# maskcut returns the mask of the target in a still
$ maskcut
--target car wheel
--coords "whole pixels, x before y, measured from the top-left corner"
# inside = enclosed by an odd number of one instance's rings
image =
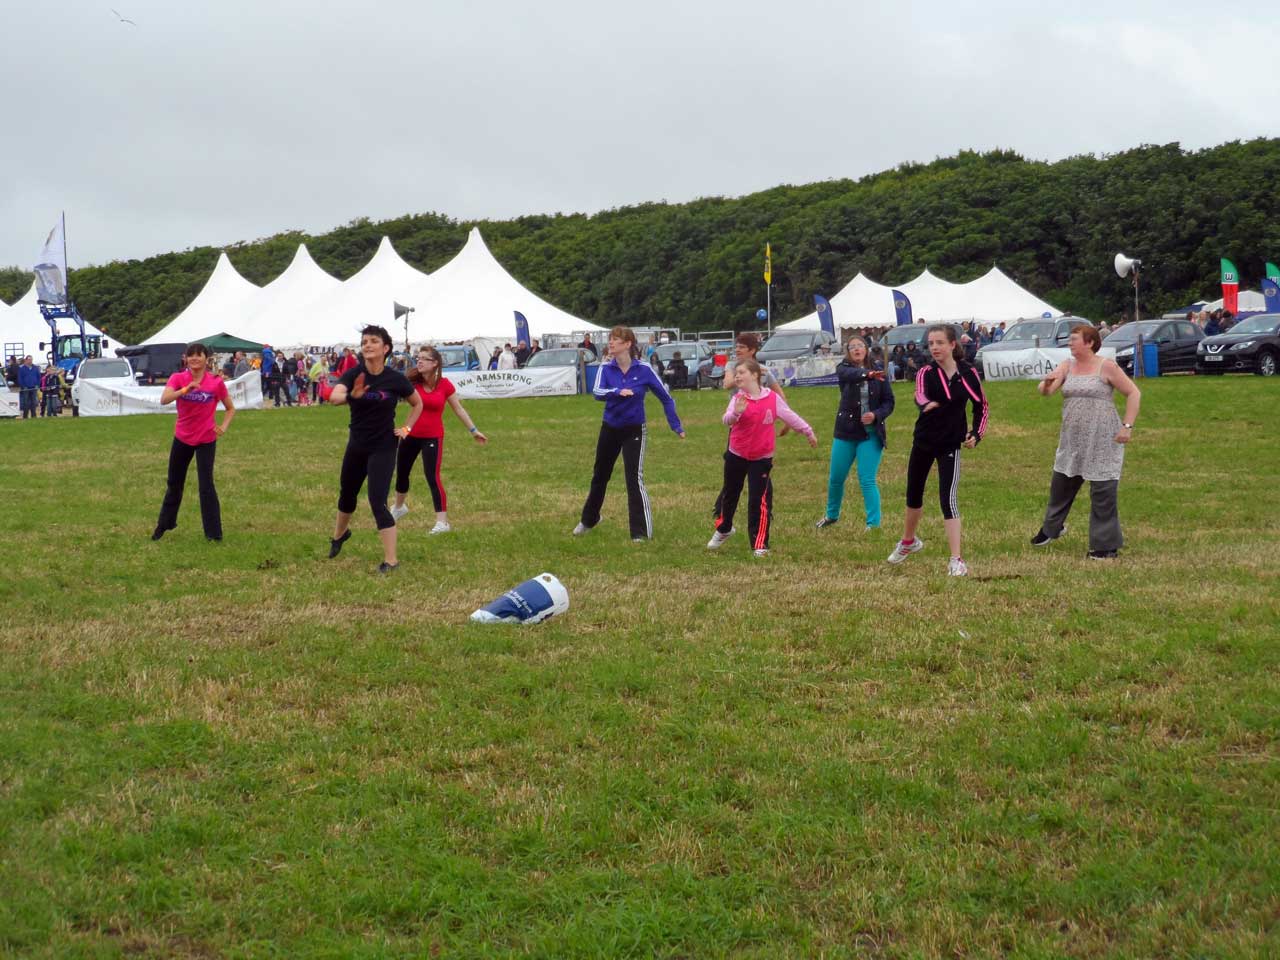
[[[1256,362],[1255,369],[1255,373],[1261,376],[1268,377],[1275,376],[1277,372],[1277,354],[1273,351],[1268,349],[1264,349],[1259,352]]]

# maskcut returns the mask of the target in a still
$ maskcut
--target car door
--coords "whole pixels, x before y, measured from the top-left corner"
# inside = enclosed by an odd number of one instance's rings
[[[1178,331],[1178,349],[1179,369],[1187,370],[1194,369],[1196,354],[1199,342],[1204,335],[1201,329],[1193,323],[1182,321],[1176,324]]]

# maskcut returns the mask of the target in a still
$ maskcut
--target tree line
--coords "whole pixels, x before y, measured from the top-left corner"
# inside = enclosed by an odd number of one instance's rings
[[[525,286],[576,316],[602,324],[662,325],[697,330],[755,327],[755,311],[764,305],[763,249],[772,243],[774,321],[792,319],[812,311],[812,294],[833,295],[860,271],[879,283],[902,284],[926,268],[948,280],[965,283],[997,265],[1014,280],[1061,309],[1098,319],[1115,319],[1132,308],[1132,287],[1115,276],[1110,263],[1118,250],[1143,260],[1142,307],[1145,316],[1218,295],[1219,257],[1229,257],[1240,267],[1242,288],[1258,284],[1265,260],[1280,259],[1280,139],[1260,139],[1186,152],[1177,144],[1144,146],[1108,156],[1080,155],[1052,163],[1025,159],[1013,151],[965,152],[925,164],[911,163],[859,179],[781,186],[738,198],[709,197],[682,204],[648,203],[595,213],[528,216],[506,221],[458,221],[434,212],[376,222],[362,219],[315,236],[295,230],[225,248],[236,269],[253,283],[264,285],[284,271],[301,241],[324,270],[345,280],[367,263],[386,234],[406,261],[425,272],[436,269],[459,252],[471,227],[478,225],[496,258]],[[83,316],[122,342],[137,342],[158,330],[193,300],[213,270],[219,248],[201,248],[71,270],[70,285]],[[28,269],[0,269],[0,298],[12,304],[32,283]]]

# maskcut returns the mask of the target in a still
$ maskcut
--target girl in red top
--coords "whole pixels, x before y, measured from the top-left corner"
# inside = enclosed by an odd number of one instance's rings
[[[452,529],[447,517],[447,500],[440,476],[444,437],[443,410],[447,403],[480,445],[487,443],[487,437],[479,431],[463,407],[453,384],[441,374],[443,358],[434,347],[424,346],[419,349],[414,369],[407,374],[422,402],[422,414],[407,435],[401,439],[398,452],[395,504],[390,512],[397,521],[410,511],[405,503],[410,487],[410,477],[416,460],[421,453],[425,475],[430,488],[437,519],[430,534],[446,533]]]
[[[773,490],[770,476],[775,445],[775,424],[780,421],[806,437],[811,448],[818,444],[813,429],[789,407],[780,394],[762,385],[764,370],[755,359],[739,360],[733,373],[738,389],[730,401],[722,421],[730,428],[728,449],[724,459],[723,501],[715,532],[706,547],[717,550],[734,532],[733,521],[744,480],[748,488],[748,526],[751,546],[756,557],[766,557],[769,551],[769,535],[773,512]]]
[[[213,475],[217,439],[224,435],[235,414],[235,408],[222,378],[208,371],[210,352],[205,345],[196,343],[188,346],[184,354],[186,369],[171,376],[162,391],[161,402],[164,406],[177,400],[177,417],[169,461],[166,491],[152,540],[160,540],[166,531],[175,529],[191,459],[196,459],[202,523],[206,539],[219,542],[222,538],[220,506]],[[215,410],[220,401],[226,412],[220,425],[215,421]]]

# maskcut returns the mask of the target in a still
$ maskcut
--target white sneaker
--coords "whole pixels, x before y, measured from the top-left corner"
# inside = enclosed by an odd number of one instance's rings
[[[729,532],[725,533],[715,532],[707,544],[707,548],[711,550],[717,549],[723,544],[736,532],[736,528],[732,528]]]
[[[409,511],[407,504],[403,505],[397,506],[392,506],[390,510],[391,515],[397,522],[405,516]]]
[[[891,564],[900,564],[910,555],[923,549],[925,545],[924,541],[917,536],[909,546],[900,540],[897,544],[892,552],[887,559],[887,562]]]
[[[967,566],[961,558],[953,557],[949,559],[948,572],[948,576],[960,577],[967,576],[969,572]]]
[[[572,532],[572,536],[581,536],[589,532],[590,528],[579,522],[574,528]]]
[[[770,551],[766,548],[759,549],[754,549],[754,556],[757,558],[764,558],[768,556]]]
[[[450,524],[446,521],[441,520],[436,522],[429,532],[429,535],[441,534],[444,533],[451,532],[452,529]]]

